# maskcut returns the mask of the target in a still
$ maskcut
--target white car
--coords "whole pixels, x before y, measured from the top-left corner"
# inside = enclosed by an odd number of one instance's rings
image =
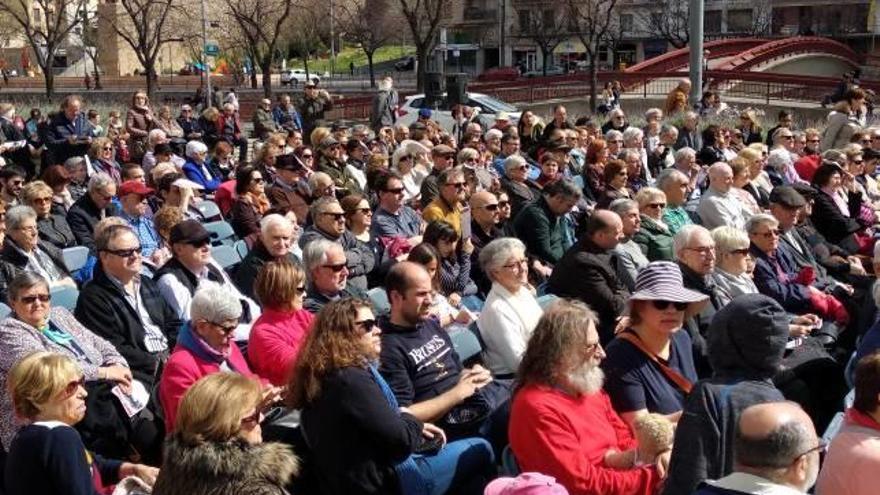
[[[518,121],[522,111],[510,104],[485,94],[469,92],[467,105],[478,110],[481,123],[490,127],[494,124],[496,113],[506,112],[514,126]],[[399,117],[397,121],[398,124],[409,125],[417,120],[419,110],[425,106],[425,94],[417,94],[406,97],[401,105]],[[443,99],[432,111],[431,119],[439,123],[444,130],[451,131],[454,123],[451,114],[451,109],[446,100],[445,92]]]
[[[317,84],[320,82],[320,78],[315,71],[310,71],[308,75],[307,75],[305,70],[301,69],[288,69],[281,72],[281,85],[291,85],[295,86],[306,82],[308,77],[309,79]]]

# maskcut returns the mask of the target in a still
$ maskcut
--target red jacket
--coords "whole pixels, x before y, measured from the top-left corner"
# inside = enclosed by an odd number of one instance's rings
[[[201,359],[187,349],[178,344],[174,349],[163,371],[159,385],[159,395],[165,416],[166,434],[170,434],[174,428],[177,410],[183,395],[196,381],[205,376],[220,371],[220,366],[216,363]],[[230,355],[228,360],[232,367],[244,375],[256,379],[261,379],[251,371],[241,352],[233,343],[230,347]]]
[[[216,121],[217,135],[222,139],[225,135],[225,125],[228,117],[222,112]],[[235,140],[239,140],[241,137],[241,128],[242,130],[239,113],[233,114],[234,124],[234,134],[233,136]]]
[[[794,164],[795,169],[801,179],[811,182],[815,173],[819,166],[821,161],[821,157],[818,153],[814,155],[806,155],[799,158]]]
[[[314,317],[309,311],[302,309],[292,312],[283,312],[266,308],[254,324],[249,335],[248,356],[256,373],[268,379],[273,385],[280,386],[286,385],[290,377],[290,370],[311,328]]]
[[[654,467],[648,466],[625,470],[618,470],[604,466],[604,455],[609,449],[628,450],[637,445],[630,429],[613,409],[605,391],[575,398],[555,388],[531,385],[516,392],[512,406],[509,425],[509,441],[522,472],[538,472],[553,477],[573,495],[649,495],[657,492],[660,479]]]

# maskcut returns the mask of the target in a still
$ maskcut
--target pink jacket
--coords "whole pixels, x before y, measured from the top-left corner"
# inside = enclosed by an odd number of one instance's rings
[[[854,409],[848,409],[844,425],[831,443],[816,486],[816,495],[873,495],[877,493],[878,470],[880,472],[880,425],[873,418]]]
[[[266,308],[254,324],[250,332],[248,350],[248,357],[256,373],[268,379],[273,385],[280,386],[286,385],[290,377],[290,372],[296,358],[311,328],[314,317],[311,313],[303,309],[292,312],[284,312]]]
[[[163,371],[159,386],[159,395],[165,416],[166,434],[170,434],[174,428],[178,406],[184,394],[196,381],[205,376],[220,371],[220,366],[216,363],[201,359],[187,349],[178,344],[172,353]],[[254,379],[261,379],[251,371],[241,352],[234,343],[230,348],[230,355],[228,361],[235,370]]]

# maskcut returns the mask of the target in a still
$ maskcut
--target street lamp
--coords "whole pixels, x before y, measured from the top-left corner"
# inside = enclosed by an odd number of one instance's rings
[[[206,14],[206,0],[201,0],[202,26],[202,58],[203,72],[205,76],[206,83],[205,102],[205,108],[210,108],[212,99],[211,98],[212,92],[209,67],[208,68],[207,53],[207,30],[208,22]]]
[[[693,105],[700,101],[702,97],[703,71],[703,62],[704,50],[703,46],[704,24],[704,4],[703,0],[690,0],[690,24],[689,28],[690,32],[689,37],[690,42],[689,63],[689,75],[691,82],[691,92],[690,97]]]

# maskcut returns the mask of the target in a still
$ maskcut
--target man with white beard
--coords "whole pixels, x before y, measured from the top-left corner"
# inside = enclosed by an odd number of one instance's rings
[[[601,493],[605,495],[642,494],[654,493],[662,479],[669,453],[646,459],[628,427],[613,409],[607,395],[602,389],[604,377],[599,365],[605,356],[596,327],[597,316],[583,302],[559,299],[543,314],[530,340],[519,369],[518,386],[511,408],[509,435],[510,444],[522,472],[539,472],[553,477],[571,493]]]

